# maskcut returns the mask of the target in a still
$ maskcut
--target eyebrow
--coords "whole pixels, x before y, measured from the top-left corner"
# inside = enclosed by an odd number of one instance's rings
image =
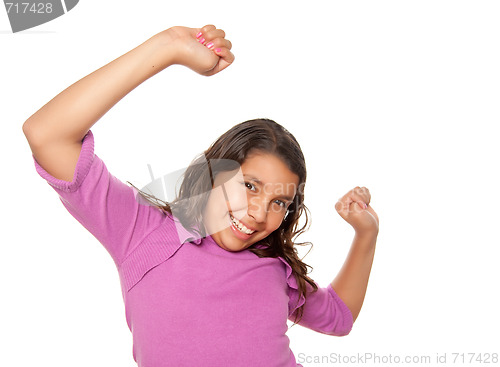
[[[262,186],[266,184],[262,182],[262,181],[254,176],[246,174],[243,174],[244,177],[253,181],[259,185]],[[277,197],[285,199],[291,202],[293,201],[294,197],[291,197],[287,195],[280,195]]]

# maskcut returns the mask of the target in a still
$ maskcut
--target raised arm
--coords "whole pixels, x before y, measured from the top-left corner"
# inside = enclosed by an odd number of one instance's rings
[[[364,188],[356,187],[340,199],[336,205],[336,209],[343,219],[347,221],[355,230],[355,236],[347,257],[341,269],[336,277],[331,284],[336,293],[350,309],[354,320],[358,317],[364,300],[375,252],[375,248],[379,227],[379,220],[377,215],[370,205],[371,196],[368,189]]]
[[[132,90],[147,79],[173,64],[182,64],[203,75],[212,75],[222,70],[232,63],[234,56],[230,51],[231,43],[225,39],[225,32],[211,25],[200,28],[173,27],[155,35],[137,47],[78,81],[60,93],[29,118],[23,125],[23,131],[28,141],[34,157],[45,170],[56,178],[68,181],[72,181],[83,138],[88,131],[107,111]]]

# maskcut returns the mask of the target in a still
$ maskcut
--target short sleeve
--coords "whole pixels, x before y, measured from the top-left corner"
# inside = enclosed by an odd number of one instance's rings
[[[325,288],[318,287],[317,292],[311,292],[312,288],[307,282],[306,285],[308,291],[303,311],[303,315],[298,324],[318,332],[329,335],[338,336],[343,336],[349,334],[353,325],[353,316],[349,309],[336,293],[330,284]],[[288,319],[294,321],[296,310]]]
[[[153,230],[162,224],[165,216],[161,211],[148,203],[138,195],[137,190],[125,184],[108,172],[106,165],[94,152],[94,137],[90,129],[83,139],[82,146],[75,170],[73,180],[69,182],[52,177],[33,157],[37,173],[57,192],[63,205],[74,218],[80,223],[105,247],[118,267],[133,250],[136,245]]]

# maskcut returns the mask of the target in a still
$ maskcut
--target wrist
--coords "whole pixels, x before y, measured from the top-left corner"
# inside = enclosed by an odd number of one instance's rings
[[[152,68],[158,69],[160,71],[168,67],[177,63],[176,60],[175,39],[172,36],[170,29],[168,29],[153,36],[143,43],[142,46],[148,51],[146,51],[150,57],[148,62]]]
[[[378,234],[378,228],[374,229],[355,230],[355,238],[357,238],[361,240],[370,241],[376,241]]]
[[[377,238],[377,234],[364,232],[356,232],[352,243],[351,248],[360,253],[369,256],[373,256],[376,246]]]

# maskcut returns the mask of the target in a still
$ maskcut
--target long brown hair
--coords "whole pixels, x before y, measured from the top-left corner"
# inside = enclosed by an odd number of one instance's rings
[[[304,202],[304,187],[306,180],[306,170],[305,161],[301,148],[294,136],[281,125],[270,119],[253,119],[236,125],[221,136],[202,154],[195,158],[186,170],[176,199],[168,203],[140,190],[137,191],[148,201],[165,212],[172,213],[180,220],[183,226],[197,232],[203,237],[205,237],[202,214],[207,202],[210,190],[213,186],[214,177],[221,172],[234,170],[237,164],[241,165],[251,152],[258,151],[273,154],[282,160],[290,170],[299,177],[299,186],[293,201],[289,206],[285,217],[279,228],[258,243],[266,246],[262,248],[256,248],[254,244],[247,249],[260,257],[282,257],[290,266],[298,285],[299,294],[306,296],[306,282],[312,286],[313,291],[317,291],[317,286],[311,278],[307,276],[309,266],[300,259],[295,245],[313,245],[309,242],[294,242],[296,238],[307,229],[309,220],[309,211]],[[297,309],[294,323],[298,323],[303,315],[303,305]],[[305,215],[305,222],[302,227],[299,223],[299,217]],[[193,196],[198,199],[192,201]]]

